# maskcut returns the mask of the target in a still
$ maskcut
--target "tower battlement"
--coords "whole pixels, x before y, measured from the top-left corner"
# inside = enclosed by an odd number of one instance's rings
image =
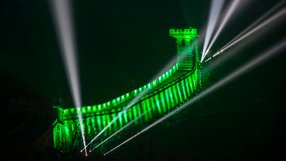
[[[169,35],[172,37],[179,39],[192,39],[196,37],[197,35],[197,29],[193,28],[186,28],[184,29],[170,29],[169,31]]]

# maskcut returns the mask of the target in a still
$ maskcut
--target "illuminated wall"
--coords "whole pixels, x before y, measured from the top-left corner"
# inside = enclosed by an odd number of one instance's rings
[[[192,97],[198,88],[199,78],[198,62],[199,63],[197,40],[197,30],[192,28],[193,29],[170,29],[170,36],[176,38],[178,53],[178,59],[176,64],[161,76],[149,83],[141,87],[120,96],[112,100],[97,105],[85,106],[79,108],[69,107],[71,108],[54,106],[58,111],[58,117],[54,124],[53,137],[54,135],[54,147],[61,151],[70,151],[74,149],[81,149],[83,146],[81,141],[78,116],[76,110],[81,110],[83,117],[85,135],[88,142],[105,127],[117,116],[119,112],[126,108],[132,101],[132,106],[122,113],[112,126],[109,127],[102,137],[107,137],[118,130],[132,120],[144,113],[143,117],[135,121],[135,126],[142,126],[143,124],[147,124],[161,117]],[[143,96],[135,102],[133,99],[138,96]]]

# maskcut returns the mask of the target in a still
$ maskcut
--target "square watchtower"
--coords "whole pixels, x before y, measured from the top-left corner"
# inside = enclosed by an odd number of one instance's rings
[[[183,69],[184,70],[192,70],[194,66],[195,63],[199,61],[198,53],[197,36],[197,29],[193,28],[187,28],[185,29],[170,29],[169,31],[169,35],[174,38],[176,39],[177,47],[178,58],[179,68]]]

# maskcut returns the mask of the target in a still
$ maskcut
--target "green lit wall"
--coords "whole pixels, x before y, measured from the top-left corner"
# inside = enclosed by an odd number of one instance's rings
[[[161,76],[149,83],[143,86],[102,104],[88,106],[84,106],[80,108],[69,107],[61,107],[55,106],[58,112],[58,117],[54,124],[53,136],[54,138],[54,147],[59,150],[64,151],[69,151],[75,149],[80,149],[83,147],[80,135],[80,129],[78,117],[76,110],[81,110],[83,117],[85,135],[88,142],[105,127],[117,116],[119,112],[126,108],[132,102],[132,106],[122,113],[114,124],[108,128],[103,137],[107,137],[137,117],[144,113],[144,116],[135,122],[135,126],[142,126],[143,124],[147,124],[161,117],[189,99],[193,96],[198,87],[199,81],[199,75],[198,64],[199,62],[197,40],[197,30],[192,28],[193,29],[170,29],[170,36],[176,38],[178,53],[178,60],[176,64]],[[132,100],[138,96],[141,96],[140,99]]]

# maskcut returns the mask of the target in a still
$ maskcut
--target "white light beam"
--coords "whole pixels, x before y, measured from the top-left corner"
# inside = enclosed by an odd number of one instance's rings
[[[278,11],[280,12],[278,12],[267,19],[261,23],[251,30],[246,33],[242,36],[238,38],[238,39],[234,41],[224,48],[221,50],[224,51],[228,49],[239,42],[256,32],[266,26],[272,23],[279,18],[286,14],[286,9],[285,7],[282,9]]]
[[[240,0],[233,0],[230,6],[227,10],[226,14],[223,19],[222,22],[221,22],[219,27],[212,40],[207,49],[208,52],[218,37],[222,30],[225,26],[226,24],[229,20],[229,19],[237,8],[239,4]],[[208,53],[204,54],[207,55],[207,54]]]
[[[219,16],[224,2],[224,0],[213,0],[211,4],[211,12],[210,10],[207,26],[206,35],[204,43],[203,50],[202,54],[201,61],[202,62],[208,51],[206,51],[208,45],[211,37],[213,35],[213,31],[215,27]]]
[[[114,136],[116,135],[131,125],[137,120],[141,118],[144,114],[143,112],[141,115],[137,117],[127,124],[117,131],[103,141],[97,145],[88,152],[90,152],[97,148],[101,145],[103,144]]]
[[[278,53],[281,50],[286,47],[286,40],[283,40],[282,42],[268,50],[263,53],[259,56],[252,60],[247,63],[233,72],[222,79],[221,80],[197,95],[188,101],[184,104],[174,110],[156,121],[142,130],[126,140],[113,148],[104,154],[104,156],[105,156],[120,147],[136,137],[157,125],[168,118],[181,111],[187,107],[192,104],[211,93],[230,82],[236,78],[249,71],[258,65],[262,63]]]
[[[88,144],[81,149],[82,152],[85,149],[93,142],[105,132],[117,119],[118,121],[119,116],[131,107],[138,101],[139,101],[141,97],[148,93],[149,89],[145,89],[147,90],[144,90],[136,97],[129,103],[127,105],[123,110],[119,112],[117,116],[110,122],[109,121],[108,125],[103,128]],[[153,80],[161,75],[169,69],[176,64],[176,62],[186,58],[187,57],[183,54],[179,54],[181,55],[183,55],[178,58],[180,60],[177,60],[177,58],[173,58],[168,64],[164,66],[162,70],[155,76]],[[192,48],[188,46],[189,47],[186,47],[181,51],[182,53],[187,52],[191,52],[189,51],[193,49]]]
[[[63,61],[64,59],[64,66],[67,74],[68,80],[69,85],[71,90],[73,101],[75,105],[79,120],[83,144],[85,147],[86,141],[85,143],[85,138],[83,126],[82,115],[80,109],[81,105],[81,101],[79,81],[78,67],[76,53],[76,47],[73,32],[74,34],[73,27],[72,18],[71,5],[69,0],[51,0],[51,5],[52,13],[56,29],[57,35],[60,45]],[[87,155],[87,151],[85,149],[85,155]]]
[[[278,3],[264,14],[252,23],[250,24],[252,25],[250,25],[241,32],[225,45],[220,49],[220,50],[224,48],[234,41],[236,40],[248,31],[258,25],[258,23],[259,23],[263,20],[270,16],[271,14],[282,6],[284,5],[285,1],[281,1]]]

